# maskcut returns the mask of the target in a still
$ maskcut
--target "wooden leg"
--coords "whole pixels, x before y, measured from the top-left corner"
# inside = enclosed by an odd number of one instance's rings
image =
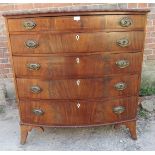
[[[32,126],[22,125],[20,125],[21,131],[21,138],[20,142],[22,145],[25,144],[28,134],[28,132],[32,130]]]
[[[21,131],[21,137],[20,142],[22,145],[26,143],[27,135],[28,137],[28,132],[29,132],[34,128],[38,129],[39,131],[43,131],[45,130],[41,127],[34,126],[26,125],[20,125]]]
[[[136,126],[136,121],[130,121],[125,123],[123,124],[125,124],[128,129],[129,127],[130,134],[132,139],[136,140],[137,139]]]

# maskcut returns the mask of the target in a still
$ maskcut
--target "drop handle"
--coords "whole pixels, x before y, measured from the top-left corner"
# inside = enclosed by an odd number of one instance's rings
[[[126,89],[127,85],[127,84],[123,82],[119,82],[114,85],[114,86],[116,90],[121,91],[125,89]]]
[[[40,116],[44,114],[44,111],[41,109],[34,109],[32,110],[33,114],[34,114],[38,116]]]
[[[39,70],[41,66],[40,64],[36,63],[31,63],[26,65],[29,70]]]
[[[42,90],[39,86],[35,85],[33,87],[32,85],[30,89],[32,93],[37,94],[41,92]]]
[[[133,22],[132,19],[131,19],[127,17],[123,17],[119,22],[120,26],[125,27],[127,27],[131,26]]]
[[[125,47],[129,46],[129,40],[127,38],[123,38],[118,40],[117,39],[116,44],[121,47]]]
[[[113,112],[116,114],[120,114],[124,112],[125,111],[125,107],[123,106],[118,106],[113,108]]]
[[[120,68],[125,68],[129,66],[129,61],[127,60],[118,60],[117,62],[116,60],[116,65]]]
[[[40,45],[39,44],[36,40],[29,40],[25,41],[25,46],[28,48],[36,48]]]
[[[23,23],[23,27],[28,30],[30,30],[34,29],[37,25],[34,21],[30,20],[25,21]]]

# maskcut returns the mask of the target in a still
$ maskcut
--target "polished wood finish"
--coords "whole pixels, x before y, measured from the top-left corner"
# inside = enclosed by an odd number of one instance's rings
[[[133,119],[136,117],[137,98],[135,96],[133,97],[123,98],[119,99],[115,99],[111,100],[112,99],[105,100],[107,99],[97,100],[44,100],[30,100],[32,101],[27,100],[23,100],[20,102],[21,116],[21,121],[26,123],[29,124],[47,125],[60,126],[71,126],[94,125],[106,123],[119,122],[126,120]],[[120,105],[125,107],[125,111],[124,112],[120,114],[116,114],[113,112],[113,108],[119,106],[121,106]],[[41,109],[44,113],[41,115],[35,115],[33,112],[34,109]],[[78,104],[80,105],[78,108]]]
[[[105,75],[124,74],[139,74],[140,72],[141,65],[142,59],[142,54],[143,53],[139,52],[137,53],[133,53],[111,54],[107,54],[109,53],[103,54],[89,54],[83,55],[77,54],[73,56],[67,55],[69,56],[54,56],[46,57],[48,56],[42,57],[39,56],[35,57],[24,57],[16,56],[13,57],[16,77],[38,78],[45,79],[66,79],[70,78],[99,77],[104,77]],[[124,68],[121,68],[115,63],[120,60],[127,60],[130,64]],[[33,70],[27,67],[28,64],[39,64],[40,66],[41,67],[37,70]]]
[[[146,14],[149,10],[116,10],[92,11],[69,12],[37,13],[13,15],[5,15],[11,52],[11,58],[14,71],[14,77],[16,86],[17,96],[19,100],[19,107],[21,122],[21,144],[25,144],[29,130],[36,127],[52,126],[69,127],[75,127],[94,126],[110,124],[124,124],[128,128],[133,139],[137,139],[136,130],[136,120],[138,97],[140,84],[145,37],[146,21]]]
[[[98,16],[94,15],[95,16],[74,16],[54,17],[47,17],[43,18],[43,17],[38,18],[34,18],[10,19],[8,20],[9,30],[10,32],[21,31],[29,31],[27,32],[36,31],[42,31],[46,30],[57,31],[64,31],[83,30],[81,29],[88,30],[96,30],[115,29],[122,29],[122,28],[127,30],[130,29],[144,30],[145,26],[145,15],[140,15],[142,16],[136,15],[127,15],[125,16],[129,18],[131,19],[133,23],[131,26],[127,27],[123,27],[119,24],[118,20],[119,22],[124,16],[125,15],[119,15],[115,16],[111,15],[102,15]],[[27,30],[23,25],[23,23],[26,21],[32,21],[37,24],[36,25],[33,29]]]
[[[102,98],[106,98],[110,96],[111,98],[115,97],[119,97],[137,95],[138,91],[137,89],[138,87],[138,79],[139,81],[138,75],[131,75],[129,76],[118,76],[112,77],[96,78],[92,78],[86,79],[88,78],[80,79],[75,79],[55,80],[49,81],[45,80],[35,79],[25,79],[17,78],[17,85],[19,93],[19,97],[22,98],[27,98],[32,99],[30,98],[39,99],[81,99]],[[121,91],[122,90],[117,90],[114,85],[120,82],[124,82],[127,85],[125,89]],[[39,93],[34,93],[30,90],[32,86],[37,86],[41,88],[41,92]]]
[[[130,52],[137,51],[141,51],[143,47],[144,34],[145,33],[141,31],[129,32],[121,32],[123,33],[117,32],[111,32],[107,33],[103,32],[89,33],[69,33],[53,34],[46,31],[38,34],[30,34],[10,35],[10,37],[12,46],[12,50],[13,54],[35,54],[40,53],[38,54],[62,53],[66,53],[79,52],[77,53],[86,52],[84,53],[91,52],[99,52],[97,51],[104,52],[126,52],[126,51]],[[123,38],[127,38],[129,41],[129,45],[126,47],[121,47],[117,45],[116,41]],[[35,48],[29,48],[25,46],[25,42],[29,41],[27,40],[32,40],[37,42],[39,45]],[[79,36],[79,40],[77,40],[76,36]]]

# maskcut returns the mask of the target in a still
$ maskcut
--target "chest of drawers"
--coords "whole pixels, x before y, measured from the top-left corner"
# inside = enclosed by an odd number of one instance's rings
[[[138,98],[139,88],[140,83],[144,44],[145,35],[146,17],[148,10],[101,10],[97,11],[48,13],[5,15],[8,32],[9,41],[9,45],[11,53],[11,57],[14,73],[14,77],[20,114],[21,140],[21,144],[25,143],[28,133],[33,128],[38,128],[43,129],[44,126],[64,127],[81,126],[93,126],[111,124],[125,124],[129,129],[132,138],[136,140],[136,118]]]

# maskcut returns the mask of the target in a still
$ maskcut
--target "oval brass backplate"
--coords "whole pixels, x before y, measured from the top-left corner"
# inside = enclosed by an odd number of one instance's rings
[[[123,38],[118,40],[117,39],[116,43],[118,46],[123,47],[127,47],[129,44],[129,40],[127,38]]]
[[[118,106],[113,108],[113,112],[116,114],[120,114],[124,112],[125,111],[125,107],[123,106]]]
[[[127,84],[123,82],[119,82],[115,84],[115,89],[120,91],[124,90],[127,86]]]
[[[37,41],[33,40],[28,40],[25,42],[25,46],[28,48],[36,48],[40,45],[39,44]]]
[[[116,60],[116,65],[120,68],[125,68],[129,66],[129,61],[127,60],[118,60],[117,62]]]
[[[37,25],[34,21],[30,20],[25,21],[23,23],[23,27],[28,30],[30,30],[36,27]]]
[[[41,109],[33,109],[32,111],[35,115],[40,116],[44,114],[44,111]]]
[[[40,64],[31,63],[26,65],[29,70],[39,70],[41,66]]]
[[[127,17],[123,17],[119,22],[119,24],[123,27],[127,27],[131,26],[133,22],[131,18]]]
[[[38,86],[33,86],[29,89],[31,89],[31,92],[37,94],[41,92],[43,90]]]

